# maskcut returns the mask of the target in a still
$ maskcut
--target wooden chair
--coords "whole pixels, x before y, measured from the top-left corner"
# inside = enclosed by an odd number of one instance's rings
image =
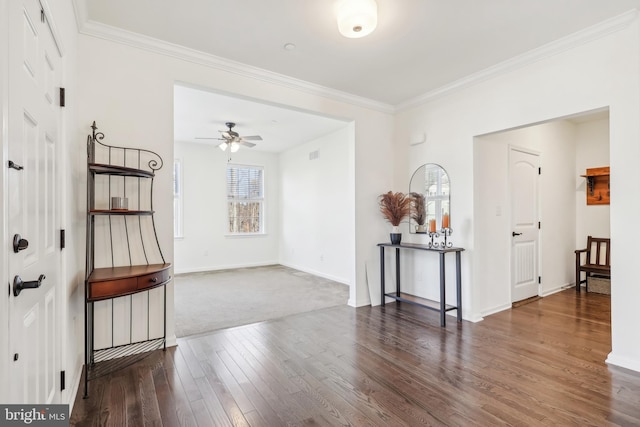
[[[588,235],[587,242],[587,247],[584,249],[575,250],[576,260],[575,268],[576,284],[576,291],[580,291],[580,285],[585,282],[588,292],[588,277],[594,276],[610,278],[610,238],[595,238]],[[585,262],[582,264],[582,253],[586,253]],[[585,279],[581,281],[581,272],[585,272]]]

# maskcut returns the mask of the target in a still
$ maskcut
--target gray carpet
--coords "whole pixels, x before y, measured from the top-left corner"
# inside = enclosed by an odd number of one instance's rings
[[[348,286],[343,284],[279,265],[176,275],[174,279],[175,289],[175,325],[177,337],[183,337],[224,328],[248,324],[281,317],[293,314],[346,304],[349,296]]]

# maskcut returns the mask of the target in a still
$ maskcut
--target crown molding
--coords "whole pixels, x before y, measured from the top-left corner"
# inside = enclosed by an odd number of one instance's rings
[[[626,28],[636,19],[639,13],[638,9],[634,9],[549,43],[465,77],[445,85],[396,105],[396,113],[422,105],[439,98],[446,96],[484,81],[515,70],[558,54]]]
[[[249,78],[319,96],[384,113],[392,114],[422,105],[485,81],[545,59],[626,28],[637,19],[639,13],[638,9],[634,9],[557,40],[514,57],[398,104],[392,105],[323,86],[192,49],[182,46],[89,20],[86,0],[73,0],[73,4],[79,33],[190,62]]]
[[[82,33],[83,27],[84,27],[84,23],[88,21],[88,12],[86,2],[86,0],[72,0],[72,4],[76,22],[76,26],[79,33]]]
[[[213,68],[233,74],[254,79],[311,94],[328,98],[353,105],[389,114],[395,113],[395,106],[312,83],[238,62],[143,35],[89,20],[81,21],[83,12],[80,7],[76,12],[79,33],[99,38],[182,60]],[[84,3],[83,0],[75,0],[73,4]]]

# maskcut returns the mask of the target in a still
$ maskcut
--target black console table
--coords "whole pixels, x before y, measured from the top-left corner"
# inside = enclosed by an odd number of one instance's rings
[[[398,301],[405,302],[417,305],[440,312],[440,320],[441,326],[445,326],[446,322],[445,317],[447,311],[457,310],[457,321],[462,322],[461,275],[461,253],[465,249],[456,247],[442,248],[434,248],[424,244],[400,243],[402,244],[379,243],[380,253],[381,293],[381,305],[385,306],[385,297],[391,297]],[[400,250],[406,250],[423,251],[437,253],[439,254],[440,279],[440,301],[438,302],[401,292],[400,279]],[[447,305],[446,300],[445,255],[448,253],[455,253],[456,257],[456,306]],[[386,247],[395,248],[396,270],[396,291],[391,293],[385,293],[385,258],[384,256]]]

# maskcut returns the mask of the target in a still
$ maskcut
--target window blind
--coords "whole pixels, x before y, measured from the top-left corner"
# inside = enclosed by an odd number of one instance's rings
[[[234,165],[228,165],[227,170],[227,194],[228,216],[228,231],[231,233],[263,233],[263,226],[264,175],[262,167]]]

